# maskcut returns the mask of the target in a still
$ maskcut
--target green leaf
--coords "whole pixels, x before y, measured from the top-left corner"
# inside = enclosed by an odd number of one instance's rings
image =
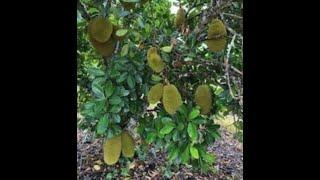
[[[142,83],[142,79],[140,75],[138,74],[136,74],[135,77],[136,82],[140,84]]]
[[[206,162],[210,164],[214,163],[215,161],[215,156],[212,154],[207,153],[203,151],[199,151],[201,156],[205,162]]]
[[[160,119],[156,119],[154,120],[155,122],[155,127],[158,133],[160,133],[160,130],[162,126],[162,121],[161,123]]]
[[[121,74],[119,78],[116,80],[118,84],[119,83],[120,83],[127,79],[127,77],[128,73],[126,72],[122,74]]]
[[[106,107],[105,106],[105,100],[103,99],[99,99],[95,101],[94,111],[95,115],[98,115],[104,112],[105,112]]]
[[[150,144],[150,143],[154,142],[154,141],[156,138],[156,134],[153,132],[149,132],[147,135],[146,142]]]
[[[121,88],[119,92],[119,95],[122,96],[128,96],[130,92],[127,90],[123,88]]]
[[[191,120],[199,116],[200,112],[200,110],[195,108],[189,113],[188,118],[190,120]]]
[[[177,129],[180,131],[182,131],[184,129],[184,125],[181,121],[180,123],[179,121]]]
[[[182,152],[180,158],[181,158],[181,162],[184,164],[187,164],[189,162],[190,158],[189,147],[187,146],[185,150]]]
[[[196,141],[198,137],[197,130],[196,126],[192,123],[189,123],[188,126],[187,130],[188,134],[192,141],[193,142],[195,142]]]
[[[173,46],[171,45],[169,46],[165,46],[161,48],[162,51],[168,53],[170,53],[172,50]]]
[[[122,57],[127,55],[129,51],[129,46],[130,45],[126,44],[122,47],[121,51],[121,55]]]
[[[101,85],[103,80],[103,78],[99,78],[95,79],[92,83],[92,90],[94,94],[97,98],[105,98],[103,88]]]
[[[221,86],[217,86],[214,92],[215,95],[220,95],[224,90]]]
[[[109,99],[109,103],[112,105],[116,105],[120,103],[121,102],[121,98],[118,96],[113,96]]]
[[[199,159],[199,156],[198,149],[193,146],[191,146],[190,149],[190,153],[193,158],[198,159]]]
[[[113,116],[113,118],[115,123],[120,123],[121,122],[121,118],[120,115],[116,114]]]
[[[174,132],[172,136],[173,141],[175,142],[179,141],[179,135],[178,131],[174,131]]]
[[[135,80],[133,76],[129,75],[127,79],[127,83],[130,88],[133,89],[135,86]]]
[[[200,125],[198,124],[204,124],[206,121],[207,120],[201,117],[199,117],[195,119],[194,118],[193,123]]]
[[[172,122],[172,119],[169,117],[162,117],[161,119],[162,123],[165,123],[163,124],[170,122]]]
[[[157,82],[162,80],[162,77],[161,77],[157,75],[154,75],[154,73],[151,77],[152,81],[156,81]]]
[[[105,93],[106,97],[110,97],[113,93],[115,89],[115,88],[112,83],[113,82],[109,81],[106,83]]]
[[[121,109],[121,106],[115,105],[113,106],[112,107],[110,110],[111,113],[119,113]]]
[[[185,119],[186,118],[188,114],[187,113],[187,109],[185,105],[186,104],[182,104],[179,108],[178,110],[183,116],[184,114]]]
[[[121,37],[126,35],[128,31],[128,29],[118,29],[116,32],[116,36],[117,36]]]
[[[103,116],[99,121],[97,125],[97,134],[101,135],[105,133],[107,129],[108,124],[108,120],[106,116]]]
[[[177,158],[179,154],[179,148],[178,148],[174,146],[174,147],[169,150],[168,159],[171,161]]]
[[[211,136],[212,137],[216,139],[219,139],[221,137],[219,133],[216,131],[211,131],[209,132]]]
[[[105,74],[105,72],[97,68],[88,68],[88,70],[89,74],[95,76],[93,77],[104,76]]]
[[[165,135],[170,133],[175,127],[174,123],[169,123],[165,124],[165,126],[160,130],[160,134]]]
[[[194,60],[190,57],[186,57],[185,59],[184,57],[184,61],[188,62]]]

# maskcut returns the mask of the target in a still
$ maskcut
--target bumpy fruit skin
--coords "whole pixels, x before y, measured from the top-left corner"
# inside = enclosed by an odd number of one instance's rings
[[[160,56],[157,54],[155,53],[150,55],[150,59],[148,60],[148,64],[152,70],[156,72],[157,73],[159,73],[163,71],[165,64],[162,60]]]
[[[186,12],[183,8],[180,8],[177,12],[176,16],[175,23],[176,26],[180,26],[185,22],[185,18]]]
[[[177,88],[173,85],[165,85],[163,89],[163,96],[162,98],[164,107],[167,113],[171,114],[171,115],[175,114],[175,113],[179,108],[182,104],[182,99],[180,94]]]
[[[212,99],[209,87],[208,85],[201,85],[196,89],[195,96],[195,101],[198,106],[200,106],[201,114],[203,114],[204,115],[209,113],[212,107]]]
[[[130,158],[134,156],[134,146],[135,148],[134,140],[130,134],[126,131],[123,131],[121,136],[122,152],[123,156],[126,157]]]
[[[111,22],[107,19],[102,16],[98,16],[90,21],[89,24],[88,28],[90,36],[95,40],[98,42],[103,43],[109,40],[113,31],[113,26]]]
[[[214,39],[219,38],[223,36],[226,36],[227,34],[226,28],[222,21],[218,19],[214,19],[209,25],[208,34],[208,39],[214,38],[216,38]]]
[[[111,165],[115,164],[119,159],[121,152],[121,135],[119,135],[105,141],[105,142],[103,146],[104,156],[104,160],[106,164]]]
[[[157,55],[157,49],[154,47],[152,47],[148,49],[147,54],[147,59],[149,59],[151,54],[156,53]]]
[[[155,47],[151,47],[147,52],[147,59],[149,67],[154,71],[158,73],[162,72],[165,66],[165,64],[159,55],[158,56],[157,49]]]
[[[104,57],[108,57],[112,56],[113,53],[115,49],[116,45],[115,40],[114,42],[113,38],[110,38],[109,41],[105,42],[106,43],[101,43],[97,41],[94,39],[89,35],[89,40],[94,48],[96,49],[98,53],[102,55]]]
[[[163,89],[163,84],[161,83],[159,83],[155,85],[151,87],[151,88],[148,93],[148,101],[150,104],[154,104],[159,101],[160,101],[161,97],[162,99]]]
[[[214,52],[218,52],[222,50],[226,47],[227,41],[224,37],[223,39],[213,40],[206,40],[206,43],[209,49]]]
[[[208,47],[211,51],[216,52],[220,51],[224,49],[227,43],[227,38],[226,40],[227,33],[226,28],[222,21],[217,19],[214,19],[209,25],[209,27],[207,37],[210,40],[206,40],[206,43]]]

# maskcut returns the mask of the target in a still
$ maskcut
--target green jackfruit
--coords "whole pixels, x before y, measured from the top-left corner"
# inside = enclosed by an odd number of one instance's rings
[[[155,47],[151,47],[147,52],[147,58],[149,67],[154,71],[158,73],[162,71],[163,71],[163,70],[165,66],[165,64],[159,55],[158,56],[157,49]]]
[[[121,136],[122,152],[123,156],[126,157],[130,158],[134,156],[134,146],[135,148],[134,140],[130,134],[128,132],[124,131],[123,131]]]
[[[105,43],[101,43],[97,41],[90,36],[90,33],[89,36],[89,40],[94,48],[96,49],[98,53],[102,55],[104,57],[110,57],[113,53],[115,49],[116,45],[115,41],[111,38],[106,42]]]
[[[226,47],[227,41],[224,37],[223,39],[215,40],[206,40],[206,43],[209,49],[214,52],[218,52],[222,50]]]
[[[150,59],[150,55],[154,53],[158,54],[157,53],[157,49],[154,47],[152,47],[148,49],[147,54],[147,59],[149,60]]]
[[[197,87],[195,94],[195,101],[198,106],[200,106],[201,114],[203,114],[204,115],[209,113],[212,107],[212,99],[210,91],[209,86],[205,85],[201,85]]]
[[[209,25],[207,37],[209,39],[205,41],[208,47],[211,51],[216,52],[223,50],[226,46],[227,42],[226,35],[227,37],[227,33],[226,28],[222,21],[217,19],[214,19]]]
[[[167,113],[172,114],[170,115],[175,114],[175,113],[179,108],[181,104],[182,106],[182,99],[180,94],[177,88],[173,85],[165,85],[163,89],[163,99],[162,97],[164,107]]]
[[[182,8],[180,8],[177,12],[175,21],[175,25],[177,26],[181,26],[185,21],[186,11]]]
[[[109,20],[102,16],[98,16],[90,21],[89,23],[88,30],[92,38],[98,42],[103,43],[109,40],[113,31],[113,26],[111,22]]]
[[[159,101],[160,101],[161,97],[162,99],[163,89],[163,84],[161,83],[159,83],[155,85],[151,87],[151,88],[148,93],[148,101],[150,104],[154,104]]]
[[[227,34],[226,28],[224,24],[221,20],[217,19],[215,19],[209,24],[208,33],[208,39],[218,39],[226,36]]]
[[[103,146],[104,156],[104,160],[106,164],[111,165],[115,164],[119,159],[121,152],[121,135],[119,135],[105,141],[104,145]]]
[[[152,70],[158,73],[162,72],[165,66],[165,64],[161,58],[158,54],[151,54],[150,57],[150,61],[149,59],[148,64]]]

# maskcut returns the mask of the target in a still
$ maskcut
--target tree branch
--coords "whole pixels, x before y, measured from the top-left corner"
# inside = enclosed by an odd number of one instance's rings
[[[236,37],[236,35],[233,35],[233,37],[229,45],[228,44],[227,55],[225,59],[225,67],[227,82],[229,89],[230,94],[232,97],[232,98],[236,99],[236,98],[233,93],[230,82],[229,69],[229,59],[232,47],[234,46],[234,42]]]
[[[225,15],[235,18],[239,19],[243,19],[243,17],[233,14],[229,13],[223,13],[221,14]]]

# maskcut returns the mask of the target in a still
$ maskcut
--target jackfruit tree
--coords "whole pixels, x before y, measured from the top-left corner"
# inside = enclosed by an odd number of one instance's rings
[[[178,1],[162,0],[78,0],[78,45],[77,54],[78,70],[77,74],[78,82],[78,127],[94,132],[95,138],[103,138],[103,161],[109,166],[119,165],[123,166],[134,158],[141,158],[141,153],[146,155],[151,148],[159,150],[167,155],[167,165],[172,169],[191,165],[195,171],[209,172],[215,164],[215,155],[207,152],[207,147],[219,137],[219,126],[216,120],[230,114],[238,118],[235,124],[238,128],[238,134],[241,138],[242,128],[242,10],[242,1],[223,1],[219,2],[208,0],[182,0]],[[229,15],[233,13],[240,15]]]

